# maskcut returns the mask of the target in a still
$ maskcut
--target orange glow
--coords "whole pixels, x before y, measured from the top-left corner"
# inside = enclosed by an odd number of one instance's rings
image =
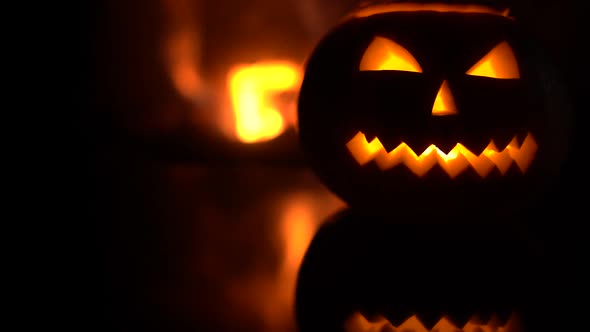
[[[485,324],[481,324],[473,319],[466,323],[462,329],[455,326],[447,317],[443,317],[435,324],[431,330],[427,329],[418,318],[414,315],[409,318],[397,327],[391,324],[386,318],[379,316],[369,322],[360,312],[355,312],[348,318],[344,324],[344,330],[347,332],[371,332],[376,331],[409,332],[501,332],[521,332],[522,328],[515,314],[510,317],[506,324],[502,326],[498,324],[498,320],[494,317]]]
[[[317,206],[307,192],[289,197],[282,205],[282,214],[279,221],[277,233],[281,248],[281,262],[279,268],[273,280],[267,282],[263,289],[259,289],[259,294],[251,294],[259,297],[262,313],[269,330],[283,330],[285,322],[290,322],[294,320],[292,316],[292,305],[294,301],[297,273],[306,250],[317,228],[322,220],[317,211]]]
[[[228,85],[236,120],[236,134],[239,140],[249,143],[271,139],[281,134],[287,125],[278,107],[273,102],[273,96],[279,93],[298,89],[302,78],[302,73],[299,66],[289,62],[261,62],[250,65],[242,65],[234,67],[228,74]]]
[[[272,280],[266,280],[263,286],[259,288],[257,293],[251,294],[259,303],[265,323],[269,331],[285,331],[284,323],[294,322],[292,306],[295,300],[295,291],[298,271],[306,251],[315,233],[327,216],[344,207],[344,203],[332,194],[323,192],[312,193],[308,192],[301,192],[290,195],[280,205],[281,213],[276,234],[280,247],[280,262],[279,269]]]
[[[195,45],[195,35],[189,30],[179,32],[168,40],[168,58],[170,74],[174,85],[178,92],[184,97],[190,99],[197,97],[201,91],[203,84],[195,60],[198,51]]]
[[[290,272],[295,272],[298,268],[318,225],[318,221],[313,212],[313,204],[304,197],[297,197],[292,200],[286,208],[283,218],[283,226],[282,234],[285,246],[285,254],[284,269]]]
[[[389,39],[381,37],[375,37],[374,39],[366,50],[361,61],[360,66],[360,71],[369,71],[392,70],[415,72],[421,73],[422,71],[421,67],[412,55],[405,48]]]
[[[180,95],[188,99],[193,100],[203,94],[203,81],[199,67],[202,52],[201,48],[200,27],[196,24],[199,13],[198,7],[191,0],[162,0],[162,6],[169,30],[167,38],[165,39],[164,52],[164,58],[166,62],[166,66],[174,86]]]
[[[509,10],[499,11],[489,7],[478,5],[446,4],[437,4],[427,3],[423,4],[407,3],[394,3],[392,4],[388,4],[372,6],[358,10],[352,16],[357,18],[366,17],[378,14],[394,12],[405,12],[424,11],[447,12],[472,13],[482,13],[508,17]]]
[[[224,287],[231,301],[222,304],[235,308],[230,311],[238,314],[240,318],[254,319],[262,325],[258,330],[263,331],[292,331],[292,327],[296,325],[293,309],[298,272],[305,253],[317,230],[327,218],[347,206],[342,200],[321,186],[316,189],[307,189],[301,190],[293,188],[284,192],[277,192],[253,207],[244,216],[245,220],[255,221],[258,228],[253,233],[261,233],[261,239],[250,241],[257,248],[265,248],[269,251],[258,257],[251,275],[236,278],[228,287]],[[265,215],[265,211],[273,211],[270,228],[259,223],[261,215]],[[248,234],[235,234],[232,238],[241,239]],[[236,316],[227,318],[235,321]]]
[[[448,83],[445,79],[442,84],[436,96],[432,111],[432,115],[437,116],[443,116],[455,114],[457,113],[457,111],[451,91]]]
[[[525,173],[535,156],[537,149],[536,142],[530,132],[520,147],[516,136],[501,152],[492,141],[479,156],[473,153],[459,142],[447,155],[432,143],[419,157],[407,144],[402,142],[399,146],[389,152],[387,152],[377,137],[372,142],[367,142],[366,137],[362,132],[358,132],[346,145],[350,153],[361,166],[371,161],[375,161],[380,170],[386,170],[403,163],[414,173],[420,177],[427,173],[437,163],[443,168],[450,177],[454,178],[470,166],[484,179],[495,166],[503,176],[507,172],[511,164],[515,162],[521,171]]]
[[[516,59],[512,50],[508,43],[504,41],[495,47],[485,56],[471,68],[467,72],[468,75],[479,76],[501,79],[516,79],[520,78],[519,70]]]

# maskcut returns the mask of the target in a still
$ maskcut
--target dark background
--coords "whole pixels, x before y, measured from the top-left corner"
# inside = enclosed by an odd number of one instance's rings
[[[73,290],[73,298],[67,298],[66,321],[80,331],[187,331],[264,330],[255,318],[232,322],[232,308],[216,296],[222,291],[213,289],[202,280],[200,286],[191,288],[191,280],[183,280],[181,267],[191,251],[188,245],[206,241],[211,234],[222,237],[226,234],[222,229],[212,233],[207,227],[214,227],[201,212],[215,205],[219,222],[230,231],[240,233],[250,239],[235,247],[237,239],[223,240],[214,246],[215,250],[226,248],[228,253],[218,256],[234,264],[246,264],[242,269],[228,271],[229,276],[247,273],[249,263],[263,261],[272,247],[261,246],[258,237],[264,238],[268,223],[249,218],[252,226],[237,226],[256,197],[273,197],[275,192],[288,192],[300,187],[323,190],[307,169],[291,133],[282,138],[284,145],[268,145],[236,153],[238,147],[228,145],[206,129],[183,125],[183,111],[179,111],[173,126],[162,129],[157,126],[159,113],[154,105],[164,103],[175,109],[187,108],[186,104],[171,99],[172,92],[155,51],[158,26],[158,8],[150,1],[129,1],[113,7],[114,2],[88,0],[69,9],[78,33],[72,36],[72,44],[81,46],[76,54],[76,80],[69,90],[75,102],[68,132],[61,169],[65,177],[58,182],[60,215],[68,245],[64,252],[69,267],[74,269],[60,280]],[[571,154],[565,166],[560,186],[556,188],[551,213],[533,217],[532,229],[546,245],[549,258],[557,264],[553,273],[563,283],[564,315],[571,315],[570,325],[576,328],[586,313],[574,303],[588,303],[578,292],[582,282],[580,272],[588,260],[582,250],[585,239],[582,229],[589,216],[584,206],[587,195],[582,184],[587,178],[582,157],[585,105],[582,100],[584,56],[585,41],[581,13],[583,9],[574,1],[529,1],[512,1],[513,14],[546,49],[569,91],[575,118]],[[162,300],[170,285],[179,285],[178,294],[194,295],[198,301]],[[211,150],[206,148],[216,144],[224,148]],[[323,6],[330,7],[330,1],[320,1]]]

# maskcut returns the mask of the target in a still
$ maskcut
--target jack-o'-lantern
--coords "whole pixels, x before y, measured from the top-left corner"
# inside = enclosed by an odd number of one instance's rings
[[[300,331],[384,332],[525,332],[558,331],[565,327],[569,317],[560,317],[558,283],[552,284],[553,275],[561,272],[552,268],[543,245],[533,234],[520,228],[499,226],[493,220],[469,225],[434,225],[426,229],[416,223],[392,223],[390,219],[377,219],[348,210],[334,217],[322,226],[312,241],[299,270],[296,294],[296,317]]]
[[[366,7],[356,11],[323,38],[308,59],[298,102],[300,140],[311,166],[325,184],[352,206],[363,206],[371,210],[399,215],[404,212],[434,214],[471,207],[478,212],[490,207],[511,208],[527,205],[526,200],[535,198],[549,187],[557,176],[567,150],[569,114],[566,98],[558,79],[537,47],[528,38],[508,11],[473,5],[393,3]]]

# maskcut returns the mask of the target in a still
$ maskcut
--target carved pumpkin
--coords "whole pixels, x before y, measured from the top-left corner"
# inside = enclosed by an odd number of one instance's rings
[[[500,226],[491,218],[484,223],[459,226],[437,225],[425,228],[415,223],[392,223],[390,219],[384,220],[355,214],[350,210],[336,216],[322,226],[312,241],[300,268],[296,293],[296,317],[300,331],[394,332],[523,332],[558,331],[566,321],[561,319],[556,308],[564,301],[558,301],[557,288],[550,283],[552,273],[560,273],[551,268],[542,243],[529,233],[515,228]]]
[[[357,11],[330,32],[317,46],[308,59],[298,105],[300,140],[311,166],[327,186],[351,205],[399,215],[401,209],[393,209],[391,205],[409,207],[405,211],[436,214],[456,208],[457,204],[480,211],[491,206],[511,208],[527,205],[525,201],[545,191],[556,177],[567,150],[567,130],[569,115],[566,100],[556,77],[551,75],[551,69],[508,12],[475,5],[393,4],[369,7]]]

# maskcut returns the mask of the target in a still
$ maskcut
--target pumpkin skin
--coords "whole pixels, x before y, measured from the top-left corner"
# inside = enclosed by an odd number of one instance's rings
[[[335,216],[322,226],[312,241],[299,270],[296,292],[296,318],[300,331],[336,331],[357,332],[344,327],[357,312],[371,320],[375,315],[383,316],[394,326],[398,326],[412,316],[417,317],[429,332],[443,316],[461,330],[468,321],[475,322],[474,317],[478,317],[482,325],[495,315],[502,325],[513,317],[519,322],[518,327],[505,332],[557,331],[563,320],[559,317],[557,287],[550,283],[552,271],[543,246],[533,235],[513,227],[500,226],[491,219],[483,223],[458,226],[433,225],[427,229],[414,222],[392,223],[390,219],[377,219],[347,210]]]
[[[455,213],[457,208],[477,213],[491,207],[511,213],[516,209],[529,207],[553,187],[568,149],[569,108],[559,80],[534,44],[520,28],[515,19],[487,12],[456,12],[451,5],[449,10],[439,12],[430,10],[384,12],[364,17],[352,17],[333,29],[317,46],[308,59],[298,104],[300,142],[311,167],[324,183],[351,206],[382,214],[405,215],[419,214],[429,217]],[[388,165],[384,158],[355,156],[348,145],[372,142],[377,137],[384,155],[405,144],[417,155],[425,155],[429,147],[435,146],[444,154],[451,155],[458,143],[490,167],[480,172],[464,158],[460,158],[464,164],[459,171],[447,171],[439,157],[432,153],[432,164],[417,171],[406,166],[405,160],[414,158],[407,153]],[[361,69],[370,49],[380,48],[379,41],[399,46],[419,64],[420,71],[386,69]],[[467,74],[497,47],[507,45],[518,74],[499,78]],[[528,134],[534,139],[534,147],[524,168],[518,164],[517,157],[508,158],[508,167],[494,165],[485,150],[493,141],[497,152],[507,152],[513,142],[517,148],[522,148]],[[435,111],[441,92],[450,91],[453,113],[438,117]]]

